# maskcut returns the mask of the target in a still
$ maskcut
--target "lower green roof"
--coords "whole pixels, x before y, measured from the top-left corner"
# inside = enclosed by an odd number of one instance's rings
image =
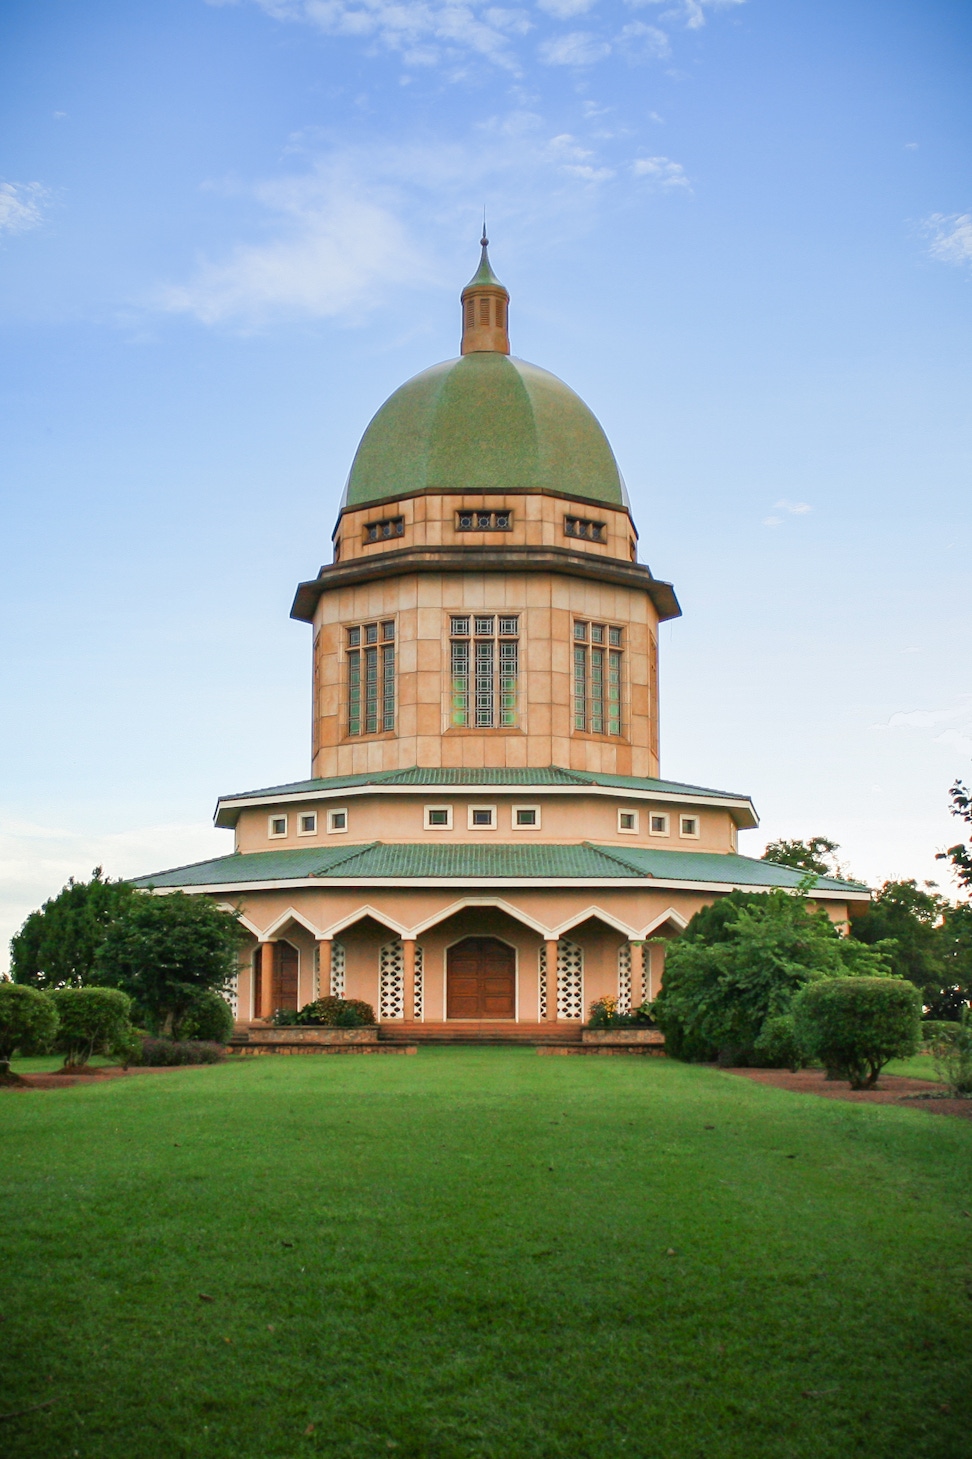
[[[296,795],[318,791],[350,789],[370,785],[406,786],[583,786],[588,785],[676,794],[698,794],[732,800],[748,800],[748,796],[695,785],[653,778],[570,770],[555,766],[540,767],[420,767],[304,780],[223,796],[219,799],[224,803],[276,795]]]
[[[495,879],[604,880],[634,879],[695,882],[722,885],[797,888],[804,874],[787,867],[738,855],[633,847],[598,846],[588,842],[563,845],[537,844],[397,844],[376,842],[363,845],[236,854],[137,878],[134,884],[142,888],[243,887],[252,883],[339,879],[359,881],[396,878],[418,881],[465,878],[478,881]],[[862,885],[819,876],[814,885],[821,890],[865,893]]]

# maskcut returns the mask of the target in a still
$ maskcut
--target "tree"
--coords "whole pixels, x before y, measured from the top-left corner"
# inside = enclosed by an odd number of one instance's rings
[[[946,851],[937,854],[937,859],[951,861],[953,870],[961,887],[967,891],[972,892],[972,837],[969,845],[958,843]],[[956,780],[950,789],[951,813],[972,827],[972,791],[960,781]]]
[[[870,945],[890,938],[894,938],[894,947],[890,949],[891,965],[895,974],[907,978],[920,989],[931,994],[940,990],[944,975],[944,952],[940,931],[943,913],[948,904],[927,882],[924,891],[912,880],[887,881],[876,894],[867,912],[851,922],[851,936]]]
[[[887,949],[867,947],[840,936],[823,910],[811,910],[805,897],[776,890],[769,893],[749,894],[735,892],[695,914],[681,937],[668,946],[663,989],[653,1005],[653,1013],[666,1035],[666,1049],[676,1057],[703,1059],[716,1056],[749,1059],[767,1020],[788,1014],[794,994],[810,980],[847,975],[880,975],[888,973]]]
[[[92,978],[99,983],[121,989],[133,998],[143,1018],[157,1032],[178,1038],[203,993],[208,992],[226,992],[237,970],[237,951],[243,936],[236,913],[221,910],[207,897],[177,892],[161,896],[139,893],[122,906],[110,926],[98,952]]]
[[[43,1052],[49,1047],[57,1029],[58,1017],[56,1009],[49,996],[31,987],[4,981],[0,983],[0,1083],[19,1082],[19,1077],[10,1073],[10,1060],[17,1050],[26,1055],[37,1052]]]
[[[91,986],[82,988],[60,988],[51,995],[57,1011],[58,1023],[55,1046],[64,1056],[64,1069],[83,1067],[94,1054],[128,1053],[133,1032],[130,1021],[131,999],[120,990]]]
[[[803,988],[793,1001],[795,1033],[799,1042],[809,1056],[820,1060],[827,1068],[847,1078],[854,1089],[874,1087],[883,1066],[891,1059],[910,1057],[919,1047],[921,1004],[917,989],[906,979],[891,977],[841,977],[818,981]]]
[[[75,882],[72,877],[57,897],[47,900],[41,909],[30,914],[11,942],[11,974],[14,982],[49,990],[64,987],[80,987],[90,981],[95,959],[110,923],[135,892],[129,883],[102,878],[102,868],[96,866],[89,882]]]
[[[840,867],[833,858],[839,846],[826,837],[816,836],[806,841],[781,839],[767,844],[761,859],[784,866],[818,875],[835,876],[840,875]]]
[[[943,975],[941,987],[935,996],[926,999],[929,1017],[933,1019],[959,1021],[972,1000],[972,904],[966,902],[946,907],[939,934],[943,965]]]

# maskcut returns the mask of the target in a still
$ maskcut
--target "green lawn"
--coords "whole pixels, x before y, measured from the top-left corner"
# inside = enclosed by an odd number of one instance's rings
[[[269,1057],[52,1092],[2,1093],[0,1414],[56,1399],[52,1406],[0,1424],[2,1454],[57,1459],[407,1455],[433,1459],[617,1456],[698,1459],[969,1459],[972,1418],[972,1123],[897,1107],[877,1107],[787,1094],[717,1070],[637,1058],[541,1058],[528,1049],[437,1050],[410,1057]]]

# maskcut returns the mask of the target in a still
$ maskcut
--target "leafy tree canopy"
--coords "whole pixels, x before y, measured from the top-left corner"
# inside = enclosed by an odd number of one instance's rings
[[[781,839],[767,844],[761,859],[777,864],[817,875],[840,876],[841,870],[834,857],[839,845],[826,837],[816,836],[806,841]]]
[[[101,867],[95,867],[89,882],[76,882],[72,878],[58,896],[47,901],[40,910],[31,913],[11,942],[11,975],[14,982],[46,990],[81,986],[89,982],[97,953],[111,921],[134,894],[131,884],[103,878]]]
[[[92,981],[120,989],[131,996],[153,1030],[178,1038],[206,991],[225,992],[237,969],[237,951],[243,935],[236,913],[219,909],[211,899],[176,891],[165,896],[136,895],[125,903],[109,926],[97,954]]]
[[[871,945],[888,941],[893,972],[911,981],[919,990],[930,1017],[937,1019],[957,1019],[968,997],[972,976],[972,907],[951,905],[930,882],[921,888],[914,879],[886,882],[876,894],[868,911],[851,922],[851,934],[857,940]]]
[[[972,830],[970,830],[970,844],[960,843],[937,855],[937,859],[950,861],[961,888],[972,893]],[[951,813],[972,828],[972,792],[962,781],[956,780],[949,792],[951,803]]]
[[[678,1057],[713,1058],[720,1050],[733,1049],[744,1055],[754,1049],[766,1019],[788,1014],[794,993],[813,979],[851,974],[881,976],[889,972],[886,947],[870,947],[840,936],[824,910],[811,910],[805,896],[776,891],[759,894],[733,893],[696,914],[681,937],[668,945],[663,988],[652,1009],[665,1034],[667,1047]]]

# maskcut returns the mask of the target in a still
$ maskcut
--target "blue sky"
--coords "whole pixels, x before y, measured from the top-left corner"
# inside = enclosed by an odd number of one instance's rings
[[[329,558],[330,532],[355,443],[377,406],[405,377],[458,351],[458,292],[475,267],[482,206],[488,205],[494,267],[511,291],[514,352],[565,377],[602,419],[629,485],[645,561],[675,583],[686,616],[662,631],[662,756],[666,776],[752,793],[764,823],[741,847],[758,855],[767,836],[830,834],[859,876],[941,876],[933,852],[956,837],[946,795],[954,776],[972,774],[969,556],[972,227],[970,9],[966,3],[554,0],[509,7],[430,0],[170,0],[154,7],[128,0],[10,0],[0,14],[0,286],[2,453],[0,940],[73,873],[135,874],[229,849],[209,823],[216,794],[304,776],[309,762],[309,633],[287,618],[294,585]]]

